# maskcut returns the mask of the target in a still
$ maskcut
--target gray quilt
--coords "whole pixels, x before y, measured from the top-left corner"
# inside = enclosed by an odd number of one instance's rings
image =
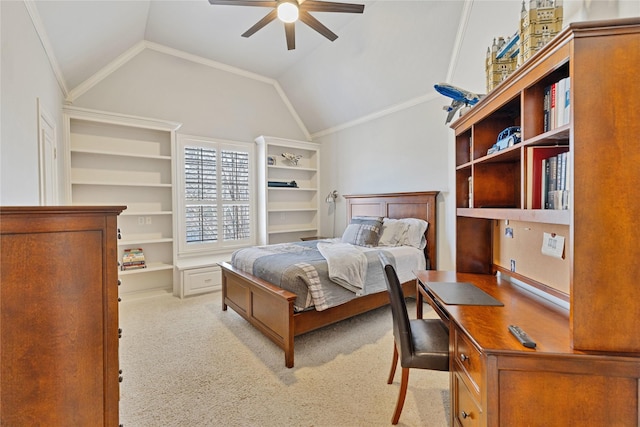
[[[318,241],[305,241],[252,247],[238,250],[233,253],[231,261],[233,266],[296,294],[297,298],[294,304],[295,311],[300,311],[313,307],[319,311],[344,303],[361,295],[378,292],[386,289],[385,281],[381,264],[377,254],[380,250],[371,250],[363,252],[367,259],[367,264],[365,284],[361,292],[356,293],[333,281],[329,278],[327,261],[317,248]],[[394,257],[390,252],[384,251],[393,263]]]

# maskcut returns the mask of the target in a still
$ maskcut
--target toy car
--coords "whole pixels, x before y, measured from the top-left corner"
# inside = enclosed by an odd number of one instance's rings
[[[513,146],[521,141],[521,130],[520,126],[513,126],[505,129],[498,135],[497,141],[495,145],[498,150]]]

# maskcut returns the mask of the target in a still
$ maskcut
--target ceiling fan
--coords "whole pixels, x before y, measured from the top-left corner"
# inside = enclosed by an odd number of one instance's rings
[[[328,39],[333,41],[339,37],[308,12],[330,12],[353,13],[363,13],[364,5],[313,0],[208,0],[211,5],[225,5],[248,6],[269,7],[274,8],[267,15],[241,35],[244,37],[249,37],[278,17],[284,24],[288,51],[295,49],[295,23],[298,19]]]

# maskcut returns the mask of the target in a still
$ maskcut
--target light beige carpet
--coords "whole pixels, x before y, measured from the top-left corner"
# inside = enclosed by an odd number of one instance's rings
[[[391,361],[393,341],[390,309],[386,307],[296,338],[295,368],[285,369],[283,352],[232,310],[222,312],[219,292],[180,300],[170,295],[122,302],[120,306],[120,324],[124,334],[120,342],[120,363],[124,379],[121,385],[120,418],[125,427],[169,426],[389,426],[399,390],[399,369],[393,384],[386,384]],[[412,369],[404,408],[399,426],[448,426],[449,384],[448,373]],[[409,300],[409,314],[414,317],[415,301]]]

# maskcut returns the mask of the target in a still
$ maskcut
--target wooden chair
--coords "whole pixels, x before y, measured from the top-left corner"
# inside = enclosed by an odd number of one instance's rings
[[[392,384],[399,358],[402,369],[402,374],[400,390],[394,414],[392,420],[392,424],[397,424],[404,404],[408,384],[409,368],[449,371],[449,334],[447,325],[441,319],[409,319],[401,284],[394,268],[384,254],[380,252],[379,257],[383,266],[392,310],[394,341],[394,351],[391,369],[387,383]]]

